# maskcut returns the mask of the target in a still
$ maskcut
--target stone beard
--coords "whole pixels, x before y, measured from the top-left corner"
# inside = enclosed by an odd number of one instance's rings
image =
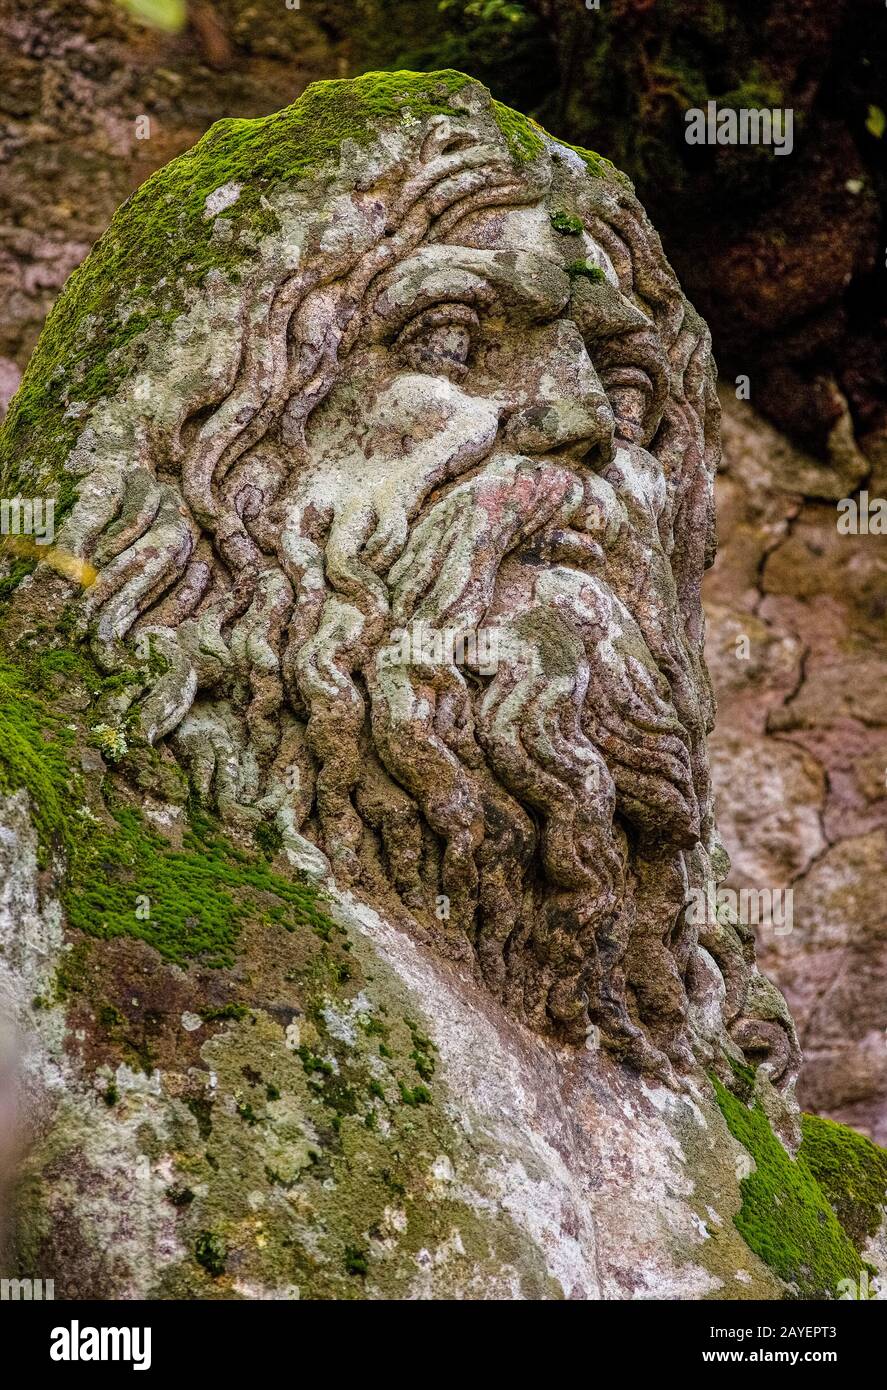
[[[280,247],[239,284],[234,333],[160,427],[142,430],[137,458],[93,454],[92,476],[61,538],[100,572],[80,604],[81,623],[104,670],[133,666],[133,652],[163,658],[116,709],[138,702],[144,735],[178,760],[201,798],[241,832],[274,822],[291,865],[351,886],[450,957],[468,961],[513,1015],[572,1044],[594,1035],[637,1067],[672,1082],[678,1071],[753,1055],[786,1088],[794,1081],[798,1048],[781,997],[755,970],[750,934],[728,923],[693,924],[685,909],[692,892],[723,876],[726,858],[715,837],[706,748],[714,710],[704,661],[700,579],[715,550],[712,490],[719,428],[708,333],[683,296],[640,205],[619,181],[591,174],[577,154],[556,143],[519,168],[478,87],[473,112],[426,118],[389,129],[361,170],[338,173],[287,229],[290,263]],[[114,409],[135,413],[162,388],[162,367],[126,384]]]

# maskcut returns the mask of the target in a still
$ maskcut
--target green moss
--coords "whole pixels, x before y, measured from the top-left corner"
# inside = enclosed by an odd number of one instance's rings
[[[799,1298],[814,1299],[838,1295],[838,1284],[843,1278],[858,1282],[864,1268],[855,1247],[836,1215],[802,1155],[793,1161],[772,1130],[764,1112],[756,1102],[750,1109],[714,1078],[717,1099],[730,1131],[754,1159],[757,1169],[739,1182],[743,1204],[734,1222],[748,1245],[780,1278],[794,1287]]]
[[[21,673],[5,664],[0,664],[0,790],[11,793],[23,787],[29,792],[34,823],[38,834],[40,863],[45,866],[51,851],[68,838],[66,833],[71,814],[70,806],[74,783],[69,767],[68,751],[74,736],[40,701],[32,696]]]
[[[334,1075],[334,1068],[331,1063],[320,1057],[304,1044],[298,1048],[298,1052],[307,1073],[321,1073],[328,1076]]]
[[[419,1084],[411,1088],[407,1086],[400,1080],[399,1087],[401,1100],[403,1104],[409,1107],[416,1107],[430,1104],[432,1099],[430,1090],[425,1085]]]
[[[229,1003],[222,1006],[208,1008],[201,1010],[200,1015],[204,1022],[231,1020],[238,1020],[246,1017],[249,1013],[248,1007],[242,1004],[234,1003]]]
[[[227,1247],[223,1238],[216,1233],[209,1231],[202,1231],[195,1241],[194,1251],[196,1262],[213,1277],[219,1277],[225,1273],[227,1254]]]
[[[564,235],[580,235],[583,231],[583,222],[577,215],[562,211],[556,211],[550,214],[550,219],[554,229]]]
[[[599,267],[586,260],[577,260],[567,265],[566,269],[569,276],[576,278],[583,277],[596,282],[603,282],[606,278],[604,271]]]
[[[15,590],[25,577],[34,571],[38,562],[36,558],[13,558],[8,560],[8,573],[0,579],[0,602],[5,601]],[[4,550],[0,550],[0,559],[5,558]]]
[[[881,1226],[887,1207],[887,1152],[851,1128],[822,1117],[805,1114],[802,1118],[802,1143],[799,1154],[816,1179],[840,1222],[859,1251]]]
[[[369,1268],[368,1253],[366,1249],[361,1247],[347,1246],[344,1253],[344,1262],[346,1271],[351,1275],[366,1276]]]
[[[748,1105],[754,1094],[757,1077],[755,1068],[728,1055],[728,1061],[733,1074],[733,1082],[730,1089]]]
[[[211,965],[231,964],[239,928],[249,910],[258,907],[257,894],[270,893],[290,906],[293,923],[308,926],[320,915],[312,889],[272,874],[261,860],[254,862],[228,844],[208,818],[197,815],[185,835],[182,850],[174,850],[163,836],[146,826],[140,814],[132,808],[111,807],[109,828],[95,825],[89,837],[73,850],[63,900],[71,927],[97,937],[129,936],[144,940],[166,958],[180,964],[196,957]]]
[[[27,790],[37,831],[39,859],[45,866],[56,852],[63,853],[66,865],[61,894],[69,925],[89,936],[104,938],[127,936],[144,940],[166,958],[180,964],[195,958],[214,966],[231,963],[240,926],[249,912],[260,912],[269,897],[292,929],[332,930],[312,887],[273,873],[266,862],[233,847],[210,818],[194,807],[180,850],[145,823],[138,809],[111,801],[94,809],[87,804],[81,778],[73,756],[76,732],[32,688],[23,671],[0,661],[0,790]],[[45,668],[69,669],[68,654],[49,653]]]
[[[384,123],[408,122],[459,109],[459,94],[475,80],[453,68],[431,73],[403,71],[370,73],[355,79],[313,83],[291,107],[259,119],[225,119],[216,123],[196,146],[155,173],[123,204],[85,262],[73,272],[48,319],[0,432],[0,492],[55,496],[57,526],[75,501],[75,481],[61,466],[79,434],[91,406],[116,390],[124,376],[136,369],[147,348],[141,338],[158,325],[168,331],[188,302],[188,292],[215,269],[234,281],[255,256],[260,237],[278,229],[266,197],[276,188],[300,179],[338,161],[345,141],[368,147]],[[546,134],[533,120],[497,101],[491,108],[516,163],[522,164],[540,155]],[[214,235],[215,218],[205,216],[207,196],[229,182],[242,185],[239,199],[219,216],[232,228],[228,237]],[[612,166],[587,150],[578,150],[592,173],[616,176]],[[0,587],[16,584],[33,562],[17,563]]]
[[[557,144],[571,151],[582,159],[589,174],[597,178],[605,178],[615,181],[632,191],[632,181],[610,160],[588,148],[557,138]],[[556,149],[552,152],[554,158],[558,158]]]
[[[285,1042],[285,1023],[262,1011],[212,1036],[201,1055],[214,1074],[214,1107],[210,1154],[206,1139],[186,1124],[175,1134],[177,1181],[197,1195],[178,1215],[179,1237],[188,1250],[210,1232],[224,1241],[226,1272],[210,1279],[192,1258],[165,1272],[152,1297],[235,1297],[233,1277],[284,1291],[294,1286],[303,1300],[414,1297],[420,1252],[448,1246],[448,1258],[434,1274],[445,1292],[483,1276],[495,1287],[503,1268],[517,1270],[526,1297],[560,1297],[560,1291],[544,1271],[537,1251],[501,1212],[491,1216],[462,1198],[475,1182],[475,1155],[452,1125],[443,1098],[405,1106],[399,1099],[399,1082],[410,1073],[415,1033],[425,1034],[417,1005],[363,940],[355,938],[357,979],[342,989],[326,957],[343,945],[313,942],[314,966],[304,956],[298,983],[300,1026],[307,1041],[296,1053]],[[339,1026],[369,1009],[388,1021],[392,1060],[381,1066],[375,1055],[376,1039],[363,1028]],[[241,1095],[242,1077],[259,1075],[280,1097],[250,1124]],[[459,1185],[436,1178],[434,1168],[444,1154],[459,1175]],[[275,942],[275,953],[291,957],[299,951],[295,938],[284,936]],[[450,1247],[456,1230],[465,1254],[454,1255]]]
[[[283,834],[274,823],[262,821],[256,829],[254,838],[267,859],[272,860],[283,844]]]
[[[108,1003],[99,1007],[97,1014],[97,1020],[102,1030],[107,1033],[122,1027],[126,1021],[124,1016],[117,1007]]]
[[[423,1081],[430,1081],[434,1074],[436,1062],[435,1060],[436,1046],[419,1028],[418,1024],[407,1018],[405,1022],[410,1031],[413,1044],[413,1048],[410,1054],[410,1058],[413,1062],[416,1070]]]

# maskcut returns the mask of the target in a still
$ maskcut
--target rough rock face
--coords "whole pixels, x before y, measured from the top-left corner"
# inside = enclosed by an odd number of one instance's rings
[[[0,326],[0,414],[15,390],[45,318],[65,280],[109,222],[115,208],[156,168],[194,143],[213,121],[228,110],[255,117],[286,104],[312,79],[338,70],[333,44],[320,25],[347,17],[324,0],[294,11],[277,0],[227,0],[221,5],[191,0],[189,28],[180,33],[163,32],[136,21],[118,0],[43,0],[24,6],[16,0],[0,0],[0,157],[4,181],[0,197],[0,293],[4,309]]]
[[[37,348],[0,440],[3,495],[55,496],[63,524],[43,564],[26,552],[8,576],[0,712],[6,724],[6,991],[18,1016],[37,1000],[22,1067],[37,1118],[17,1204],[17,1260],[66,1268],[66,1291],[83,1295],[587,1297],[831,1294],[861,1274],[860,1251],[878,1229],[883,1188],[874,1147],[868,1205],[853,1227],[802,1154],[793,1087],[800,1053],[785,1002],[755,966],[751,932],[709,907],[728,862],[715,832],[706,743],[713,709],[702,651],[701,577],[714,549],[712,489],[720,442],[708,333],[682,294],[629,184],[603,159],[554,140],[461,74],[380,74],[312,87],[294,107],[258,122],[224,121],[130,199],[64,293]],[[823,1183],[837,1137],[816,1132]],[[775,1208],[792,1234],[783,1249],[767,1228]]]
[[[733,860],[729,883],[735,887],[789,889],[794,893],[792,930],[759,929],[758,950],[789,1000],[806,1055],[799,1091],[802,1105],[845,1121],[883,1143],[887,1137],[887,989],[884,936],[887,871],[887,657],[885,538],[878,530],[843,535],[836,503],[863,490],[873,499],[887,497],[887,474],[877,440],[866,440],[868,457],[848,443],[834,449],[828,468],[792,448],[753,412],[725,391],[725,451],[718,498],[720,552],[706,585],[707,653],[719,702],[719,723],[711,744],[720,826]]]

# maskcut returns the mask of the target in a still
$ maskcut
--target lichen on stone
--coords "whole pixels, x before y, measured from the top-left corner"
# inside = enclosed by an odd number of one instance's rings
[[[460,93],[474,84],[468,75],[449,70],[434,73],[378,72],[355,79],[314,82],[289,108],[255,119],[226,118],[215,123],[197,145],[155,173],[125,201],[87,259],[71,275],[46,324],[0,431],[0,490],[4,496],[50,494],[56,496],[58,522],[69,512],[76,495],[75,480],[63,467],[92,405],[112,392],[138,358],[138,340],[156,324],[168,332],[187,303],[188,292],[213,271],[236,280],[255,255],[260,237],[280,228],[267,196],[275,191],[333,168],[349,145],[370,146],[385,121],[418,122],[431,114],[458,114]],[[544,147],[544,133],[531,119],[497,101],[492,103],[493,116],[517,164],[536,158]],[[241,195],[216,218],[206,219],[207,201],[220,187],[242,183]],[[592,172],[616,177],[615,168],[589,151],[578,151]],[[225,236],[217,234],[220,221],[229,225]]]

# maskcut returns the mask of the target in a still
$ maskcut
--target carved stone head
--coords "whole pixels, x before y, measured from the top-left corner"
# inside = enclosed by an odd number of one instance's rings
[[[601,158],[559,143],[459,74],[381,74],[312,88],[291,110],[257,122],[224,122],[132,198],[67,292],[53,330],[70,338],[57,431],[75,496],[58,543],[98,574],[75,604],[76,621],[104,671],[137,673],[115,698],[109,720],[137,716],[143,737],[185,772],[195,793],[239,834],[272,834],[295,870],[332,878],[478,973],[511,1014],[574,1045],[592,1037],[658,1077],[747,1054],[790,1087],[798,1049],[782,1000],[755,970],[750,933],[686,906],[726,871],[714,825],[706,746],[714,709],[704,661],[700,580],[715,548],[712,484],[720,445],[709,334],[681,291],[630,184]],[[36,479],[47,443],[14,421]]]

